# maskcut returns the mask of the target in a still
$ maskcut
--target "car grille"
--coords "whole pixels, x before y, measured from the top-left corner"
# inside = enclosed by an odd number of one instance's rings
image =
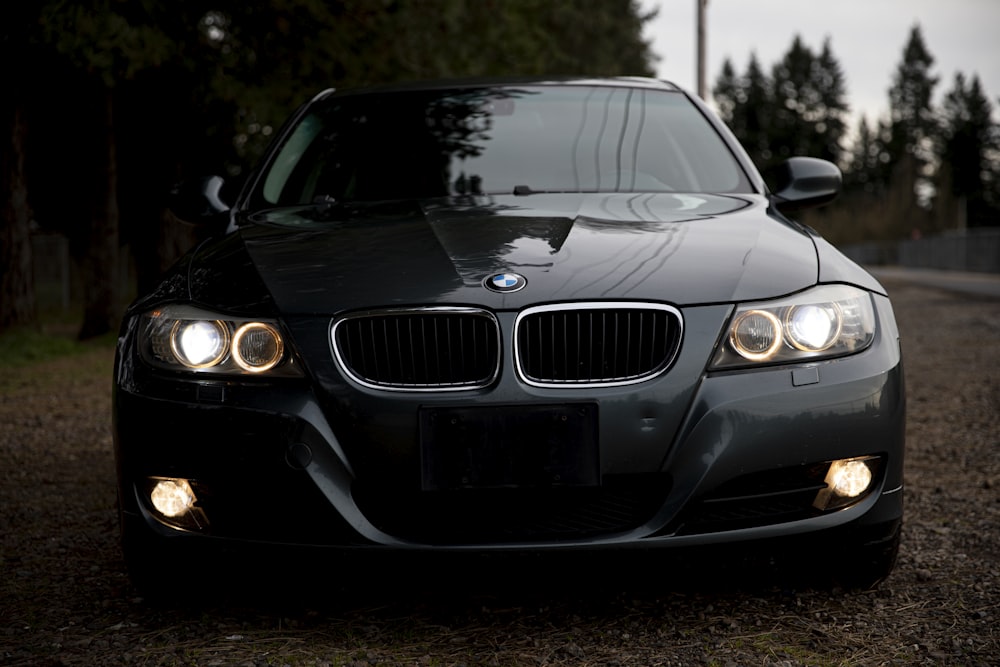
[[[360,508],[378,529],[399,538],[437,545],[504,543],[588,539],[634,530],[650,520],[662,505],[670,489],[670,481],[663,475],[607,476],[599,488],[536,488],[469,490],[438,492],[401,492],[358,484],[351,491]]]
[[[496,320],[489,312],[468,308],[428,308],[379,311],[351,315],[333,324],[332,335],[334,352],[339,364],[355,381],[368,386],[393,390],[460,390],[486,386],[496,378],[499,364],[499,328]]]
[[[530,308],[520,314],[515,325],[515,356],[519,371],[527,383],[539,386],[601,386],[629,384],[646,380],[665,371],[674,360],[681,340],[682,322],[679,311],[668,306],[644,303],[575,303]]]

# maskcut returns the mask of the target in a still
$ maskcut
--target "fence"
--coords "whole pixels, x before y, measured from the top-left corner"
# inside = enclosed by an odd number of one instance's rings
[[[895,241],[865,243],[846,245],[840,249],[859,264],[871,266],[895,265],[911,268],[925,268],[954,271],[1000,273],[1000,228],[975,228],[960,232],[951,232],[935,236]]]
[[[33,273],[38,312],[44,316],[68,312],[78,308],[82,302],[82,284],[78,269],[70,253],[68,240],[64,235],[55,233],[36,233],[31,236]],[[134,290],[134,271],[127,247],[123,247],[120,256],[120,294],[129,296]]]

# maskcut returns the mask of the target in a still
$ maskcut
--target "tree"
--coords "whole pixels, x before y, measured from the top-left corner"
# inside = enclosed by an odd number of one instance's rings
[[[842,140],[845,132],[844,116],[849,108],[845,100],[845,85],[841,67],[832,52],[830,41],[826,40],[822,52],[817,56],[796,35],[787,53],[772,69],[773,111],[774,116],[771,137],[777,158],[785,159],[794,155],[807,155],[841,163],[843,156]]]
[[[946,187],[964,210],[960,211],[968,226],[979,226],[996,223],[999,209],[998,187],[1000,183],[1000,166],[997,161],[1000,150],[1000,129],[992,118],[992,105],[982,90],[979,78],[975,75],[968,84],[963,73],[956,73],[953,88],[945,95],[940,120],[941,133],[940,138],[941,178],[938,185]]]
[[[831,40],[825,39],[822,50],[814,63],[814,71],[813,80],[819,95],[819,118],[816,124],[816,129],[823,143],[818,156],[839,164],[843,164],[844,150],[842,143],[847,130],[846,117],[849,111],[847,100],[846,81],[841,65],[833,54]]]
[[[725,57],[720,73],[712,90],[712,96],[717,108],[720,117],[738,136],[736,124],[736,111],[740,102],[740,98],[743,94],[742,86],[731,60]]]
[[[844,175],[845,190],[849,192],[861,192],[869,194],[875,193],[881,150],[878,140],[878,132],[870,128],[866,119],[863,115],[859,121],[849,163]]]
[[[238,183],[294,106],[322,89],[418,78],[504,74],[651,75],[653,56],[640,33],[652,14],[643,14],[634,0],[613,0],[595,5],[585,0],[482,0],[429,0],[419,3],[402,0],[272,0],[266,3],[188,0],[41,0],[8,10],[3,34],[6,63],[25,59],[29,46],[34,78],[24,77],[24,89],[11,85],[26,111],[16,113],[3,106],[12,149],[4,151],[4,176],[15,187],[0,228],[0,274],[3,290],[27,290],[23,277],[30,274],[30,254],[12,247],[22,247],[31,204],[41,225],[66,233],[82,273],[86,304],[81,336],[98,335],[117,326],[120,243],[127,242],[135,255],[142,289],[147,288],[192,239],[164,210],[164,194],[181,176],[224,172]],[[6,322],[4,313],[18,301],[3,292],[0,325]],[[22,153],[27,179],[15,178]]]
[[[5,184],[6,195],[0,211],[0,330],[17,326],[34,326],[37,319],[32,267],[32,253],[30,239],[30,213],[26,172],[26,154],[27,124],[26,117],[27,77],[24,69],[12,67],[0,106],[0,120],[3,124],[3,140],[0,144],[0,182]],[[30,55],[27,32],[22,29],[30,20],[32,9],[24,3],[10,8],[0,38],[0,56],[9,64]]]
[[[754,163],[759,167],[764,167],[772,161],[773,155],[770,136],[772,113],[772,94],[770,81],[759,64],[755,53],[750,54],[746,72],[743,76],[737,77],[731,63],[728,59],[724,62],[722,71],[713,90],[713,96],[720,111],[720,115],[734,133],[744,147]]]
[[[797,35],[783,58],[773,66],[771,78],[764,73],[755,54],[751,54],[745,74],[738,78],[730,61],[726,59],[713,91],[720,115],[741,142],[757,166],[764,169],[795,155],[807,155],[841,163],[844,157],[842,143],[846,129],[845,117],[848,109],[843,73],[828,39],[819,55],[814,54]]]
[[[893,75],[892,85],[889,90],[889,123],[882,138],[886,154],[880,179],[884,185],[903,177],[902,173],[910,174],[905,179],[913,178],[912,182],[900,184],[908,189],[911,202],[907,215],[914,215],[917,206],[925,207],[930,194],[930,177],[933,164],[933,141],[938,133],[936,120],[932,106],[933,92],[938,80],[929,73],[935,60],[925,46],[919,25],[915,25],[911,30],[902,58]],[[903,161],[912,161],[912,166],[904,165]]]
[[[0,115],[7,130],[0,148],[0,179],[7,184],[7,196],[4,201],[0,222],[0,330],[16,326],[33,326],[36,322],[36,309],[32,271],[29,210],[27,204],[27,186],[25,181],[24,112],[23,106],[16,97],[12,96],[0,105]]]
[[[38,81],[32,89],[28,124],[45,130],[31,133],[28,168],[30,179],[29,198],[41,224],[65,232],[82,278],[84,313],[79,338],[88,338],[116,330],[120,313],[119,160],[116,104],[122,85],[147,68],[158,67],[172,58],[177,46],[157,25],[170,22],[166,4],[113,2],[100,0],[82,3],[49,0],[40,4],[34,28],[36,50],[40,52]]]

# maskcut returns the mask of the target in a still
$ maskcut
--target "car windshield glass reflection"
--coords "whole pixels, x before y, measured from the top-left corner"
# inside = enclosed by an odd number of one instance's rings
[[[574,86],[536,88],[491,88],[451,91],[409,91],[375,95],[334,97],[302,120],[285,141],[263,180],[263,197],[269,204],[292,205],[323,201],[366,201],[488,194],[529,194],[537,192],[637,192],[750,193],[747,179],[731,153],[701,112],[680,93],[627,88]]]

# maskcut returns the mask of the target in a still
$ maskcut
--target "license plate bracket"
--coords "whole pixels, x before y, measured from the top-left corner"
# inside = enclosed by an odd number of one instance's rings
[[[425,408],[420,411],[420,435],[423,491],[441,490],[507,488],[545,488],[557,486],[599,486],[600,480],[597,429],[597,405],[577,404]]]

